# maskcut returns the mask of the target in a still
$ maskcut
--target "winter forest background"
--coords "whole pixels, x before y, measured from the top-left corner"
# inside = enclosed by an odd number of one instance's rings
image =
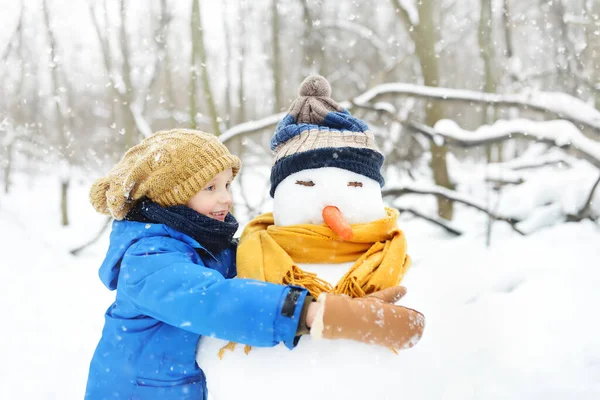
[[[0,1],[0,250],[0,291],[7,304],[0,315],[12,332],[0,334],[0,348],[8,357],[0,371],[1,398],[82,398],[89,360],[100,334],[103,311],[113,300],[94,275],[106,249],[110,220],[95,214],[85,199],[92,180],[107,172],[129,147],[154,131],[174,127],[195,128],[220,135],[225,144],[243,159],[245,168],[234,186],[235,212],[242,225],[271,206],[267,188],[271,158],[267,143],[305,76],[316,73],[326,76],[333,88],[332,97],[369,124],[386,156],[384,197],[388,204],[400,209],[415,267],[406,282],[416,308],[423,309],[430,322],[425,339],[414,351],[440,350],[437,361],[425,382],[438,382],[444,397],[412,391],[413,398],[597,398],[600,393],[600,325],[592,318],[598,305],[600,214],[600,2],[596,0],[257,0],[106,0],[102,1],[6,0]],[[463,352],[453,349],[457,339]]]

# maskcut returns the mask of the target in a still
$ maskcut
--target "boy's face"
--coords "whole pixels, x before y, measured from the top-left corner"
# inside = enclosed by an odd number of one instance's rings
[[[232,198],[230,190],[230,185],[233,178],[232,168],[230,168],[216,175],[204,188],[188,201],[187,206],[204,215],[218,220],[223,221],[231,208],[232,204]]]

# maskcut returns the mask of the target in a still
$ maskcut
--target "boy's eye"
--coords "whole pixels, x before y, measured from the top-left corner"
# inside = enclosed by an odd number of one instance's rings
[[[211,186],[207,186],[204,190],[209,191],[213,191],[215,188],[215,186],[213,185],[209,185]]]
[[[315,186],[315,184],[312,180],[308,181],[304,181],[298,180],[296,182],[297,185],[301,185],[310,187]]]
[[[346,186],[355,187],[361,187],[363,186],[362,182],[354,181],[356,182],[348,182],[348,185]]]
[[[226,184],[226,188],[229,189],[231,185],[231,182],[229,182]]]

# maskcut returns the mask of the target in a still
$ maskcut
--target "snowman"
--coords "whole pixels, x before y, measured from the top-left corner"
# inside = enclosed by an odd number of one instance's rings
[[[311,76],[302,83],[299,93],[288,114],[279,124],[271,143],[275,158],[271,174],[271,195],[274,199],[273,213],[263,214],[249,223],[241,238],[237,258],[238,277],[306,287],[316,299],[326,293],[345,294],[352,297],[361,297],[399,284],[410,265],[404,236],[397,226],[398,211],[384,206],[381,194],[383,179],[379,172],[384,158],[376,147],[374,137],[364,122],[354,117],[330,98],[331,87],[323,77]],[[251,348],[208,337],[201,337],[196,354],[198,364],[206,374],[210,396],[215,400],[254,398],[269,400],[282,399],[328,399],[399,398],[405,381],[398,369],[409,368],[404,351],[348,340],[322,340],[322,327],[315,322],[309,335],[302,336],[296,348],[291,351],[282,344],[269,348]],[[423,319],[407,321],[418,326],[419,333],[405,347],[410,347],[417,342],[422,331]]]

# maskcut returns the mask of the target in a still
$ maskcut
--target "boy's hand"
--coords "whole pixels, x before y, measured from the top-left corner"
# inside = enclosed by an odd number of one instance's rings
[[[376,292],[363,298],[352,298],[342,295],[322,294],[311,311],[311,307],[307,316],[307,326],[310,318],[311,334],[315,338],[338,339],[347,339],[394,348],[400,349],[413,347],[420,339],[423,333],[425,319],[423,315],[415,310],[393,304],[406,294],[406,288],[399,286]],[[313,311],[313,317],[308,317]]]

